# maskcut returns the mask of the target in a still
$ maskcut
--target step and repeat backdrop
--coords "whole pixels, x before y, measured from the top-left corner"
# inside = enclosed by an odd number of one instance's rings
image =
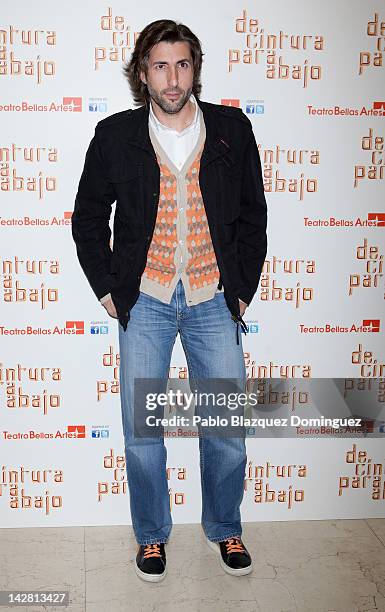
[[[248,378],[266,378],[266,402],[287,404],[290,414],[297,414],[302,387],[315,378],[345,378],[361,392],[363,413],[370,393],[381,415],[385,399],[384,269],[385,235],[384,177],[385,95],[385,8],[383,0],[324,0],[225,2],[196,0],[191,7],[172,0],[163,9],[157,2],[67,2],[58,10],[47,0],[27,5],[19,0],[2,6],[0,26],[0,505],[1,527],[131,524],[120,410],[117,324],[96,300],[78,263],[71,235],[71,214],[86,151],[98,120],[134,105],[122,69],[142,28],[154,19],[171,18],[185,23],[200,37],[204,52],[202,100],[241,107],[252,123],[260,153],[268,210],[268,252],[258,291],[245,316],[250,332],[242,337]],[[292,437],[249,438],[242,517],[244,521],[282,520],[385,516],[385,451],[381,438],[327,438],[303,428]],[[167,439],[170,505],[175,523],[200,522],[200,481],[197,439]],[[170,377],[184,379],[189,375],[179,338],[173,352]],[[291,397],[270,393],[273,378],[294,383]]]

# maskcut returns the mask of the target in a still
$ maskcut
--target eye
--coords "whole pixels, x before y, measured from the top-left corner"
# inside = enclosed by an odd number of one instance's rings
[[[184,68],[189,67],[189,66],[188,62],[181,62],[180,65],[183,69]]]

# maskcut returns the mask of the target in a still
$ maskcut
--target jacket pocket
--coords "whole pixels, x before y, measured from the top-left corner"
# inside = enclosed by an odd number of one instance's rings
[[[140,227],[144,226],[144,206],[143,185],[144,177],[142,164],[138,164],[125,167],[123,163],[112,169],[110,173],[110,179],[113,184],[116,195],[116,209],[117,221],[121,223],[129,228]]]
[[[111,167],[110,172],[110,181],[117,184],[131,181],[143,176],[143,164],[126,165],[122,162]]]

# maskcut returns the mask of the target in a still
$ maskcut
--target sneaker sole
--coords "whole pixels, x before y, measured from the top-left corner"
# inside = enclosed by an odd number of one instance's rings
[[[219,545],[211,541],[205,536],[206,542],[211,550],[212,550],[219,556],[220,564],[224,571],[231,575],[238,576],[242,575],[246,575],[252,572],[253,568],[252,561],[249,566],[242,568],[237,569],[231,568],[223,561],[220,550]]]
[[[134,561],[135,567],[135,571],[138,577],[145,581],[152,582],[158,582],[162,580],[163,580],[167,573],[167,565],[165,568],[163,573],[161,574],[151,574],[141,571],[139,567],[137,566],[136,561]]]

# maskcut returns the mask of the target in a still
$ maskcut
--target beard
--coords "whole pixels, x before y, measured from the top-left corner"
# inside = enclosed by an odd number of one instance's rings
[[[185,105],[188,101],[192,92],[192,87],[185,91],[179,88],[173,89],[172,90],[168,89],[160,91],[153,90],[147,83],[147,87],[150,98],[156,102],[160,107],[163,111],[169,114],[175,114],[179,112]],[[182,94],[180,98],[175,101],[171,101],[164,97],[165,94],[170,94],[175,93]]]

